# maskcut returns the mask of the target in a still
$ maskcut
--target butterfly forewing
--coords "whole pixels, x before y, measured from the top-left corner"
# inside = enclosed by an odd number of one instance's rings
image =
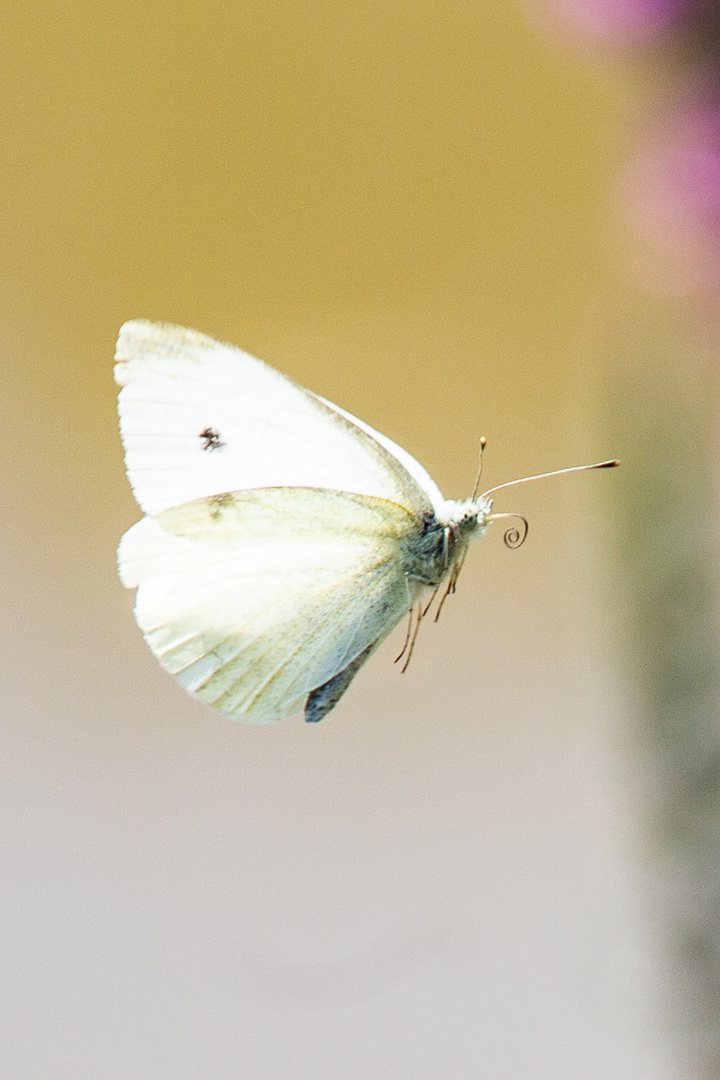
[[[393,444],[373,434],[372,429],[324,401],[249,354],[197,332],[172,325],[136,320],[123,325],[117,343],[115,376],[121,387],[119,407],[127,470],[136,498],[146,513],[153,514],[200,498],[249,488],[308,487],[345,491],[391,500],[421,515],[432,510],[437,488],[417,462],[417,475],[406,467],[413,459],[403,451],[403,462],[392,451]]]

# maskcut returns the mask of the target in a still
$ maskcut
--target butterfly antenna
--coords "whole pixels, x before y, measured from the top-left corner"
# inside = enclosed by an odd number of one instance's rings
[[[479,446],[478,465],[478,470],[472,494],[473,500],[477,496],[483,469],[483,456],[485,448],[487,444],[487,439],[483,436],[480,440]]]
[[[564,474],[574,472],[617,467],[621,463],[617,460],[608,460],[603,462],[560,469],[540,474],[535,474],[501,484],[494,487],[483,492],[481,497],[484,499],[499,490],[522,483]]]

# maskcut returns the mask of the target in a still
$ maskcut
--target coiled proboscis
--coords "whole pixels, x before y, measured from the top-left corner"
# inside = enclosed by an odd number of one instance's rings
[[[517,549],[523,544],[527,536],[529,527],[528,520],[519,514],[514,515],[521,522],[521,526],[511,526],[504,532],[503,539],[506,546],[511,549]]]

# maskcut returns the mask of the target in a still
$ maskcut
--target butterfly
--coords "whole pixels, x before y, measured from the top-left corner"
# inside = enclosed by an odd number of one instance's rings
[[[196,331],[169,324],[134,319],[121,327],[116,350],[115,378],[120,387],[118,405],[127,472],[136,500],[146,515],[124,534],[117,553],[122,584],[136,590],[135,617],[153,654],[188,692],[226,716],[250,722],[275,721],[304,710],[305,720],[318,722],[335,706],[363,664],[403,618],[409,621],[403,653],[407,665],[420,623],[433,597],[444,587],[444,597],[453,592],[471,539],[482,536],[492,519],[514,515],[493,514],[490,495],[505,484],[463,501],[446,500],[426,470],[405,450],[341,408],[307,390],[253,356]],[[506,543],[515,547],[525,538],[527,522],[506,532]],[[618,462],[610,461],[575,469],[610,467]]]

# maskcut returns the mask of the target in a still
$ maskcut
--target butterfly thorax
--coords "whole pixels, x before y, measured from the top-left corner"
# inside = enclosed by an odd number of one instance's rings
[[[418,520],[418,528],[405,539],[402,552],[403,566],[406,575],[424,585],[432,587],[439,585],[453,567],[461,561],[472,538],[481,536],[487,527],[487,519],[491,506],[490,501],[481,497],[462,501],[447,500],[441,510],[424,514]]]

